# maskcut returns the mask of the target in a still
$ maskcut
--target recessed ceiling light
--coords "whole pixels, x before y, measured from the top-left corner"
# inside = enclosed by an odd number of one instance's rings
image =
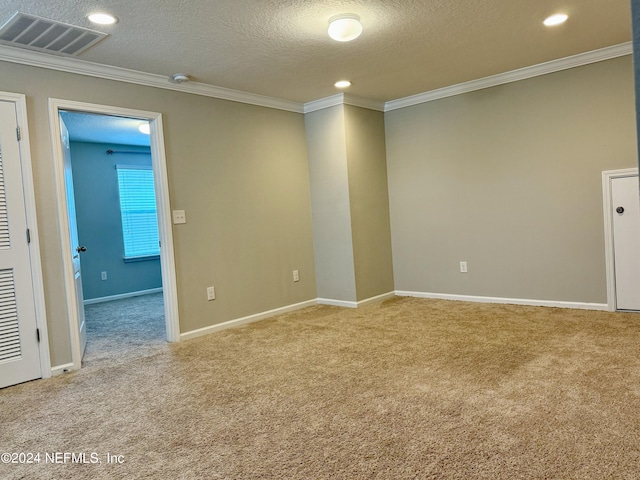
[[[138,130],[142,133],[148,135],[150,134],[150,127],[149,123],[141,123],[143,124],[139,125]]]
[[[568,15],[560,13],[559,14],[555,14],[550,16],[543,21],[545,22],[543,22],[545,26],[554,26],[559,25],[563,23],[568,19]]]
[[[337,41],[346,42],[353,40],[361,34],[363,29],[359,16],[354,14],[342,14],[331,17],[329,20],[329,24],[328,33],[331,38]]]
[[[342,80],[335,83],[334,86],[338,88],[348,88],[350,85],[351,87],[351,82],[347,80]]]
[[[88,15],[87,18],[93,23],[104,25],[111,25],[117,23],[118,19],[114,16],[106,13],[101,12],[97,12]]]

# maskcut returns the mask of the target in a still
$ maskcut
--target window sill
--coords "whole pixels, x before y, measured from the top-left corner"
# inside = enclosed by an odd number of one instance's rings
[[[159,254],[157,255],[148,255],[144,256],[128,257],[124,257],[123,259],[124,263],[131,263],[144,261],[155,260],[161,259]]]

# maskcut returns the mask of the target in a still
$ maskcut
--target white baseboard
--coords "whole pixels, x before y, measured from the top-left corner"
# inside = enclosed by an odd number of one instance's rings
[[[322,298],[317,298],[317,304],[349,308],[357,308],[357,302],[353,301],[346,301],[330,299]]]
[[[180,341],[188,340],[219,331],[238,326],[259,321],[276,315],[293,311],[307,307],[316,305],[318,303],[316,299],[314,299],[267,311],[228,321],[218,324],[187,332],[180,334]]]
[[[163,287],[157,288],[115,295],[83,300],[84,305],[94,304],[134,297],[150,294],[163,292]]]
[[[73,370],[74,368],[74,364],[72,363],[68,363],[66,364],[58,365],[51,368],[51,377],[57,376],[68,372]]]
[[[421,292],[401,291],[395,290],[396,296],[403,296],[423,298],[440,299],[482,303],[510,304],[519,305],[579,309],[592,310],[609,311],[608,304],[576,302],[521,299],[494,297],[474,296],[450,294],[445,294]]]
[[[373,303],[385,300],[389,298],[393,298],[396,295],[394,291],[368,298],[360,301],[347,301],[331,299],[323,298],[318,298],[316,303],[323,305],[327,305],[350,308],[356,308],[367,305]]]
[[[373,303],[379,302],[395,297],[396,295],[394,291],[392,291],[379,295],[357,302],[357,307],[359,307],[367,305]]]

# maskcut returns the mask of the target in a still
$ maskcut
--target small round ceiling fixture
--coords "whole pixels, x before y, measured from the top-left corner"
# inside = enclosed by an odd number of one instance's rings
[[[362,33],[363,27],[360,21],[360,18],[357,14],[342,14],[331,17],[329,21],[328,33],[331,38],[337,41],[346,42],[354,40]]]
[[[557,14],[555,14],[550,16],[543,21],[544,25],[549,27],[551,26],[555,26],[559,25],[563,23],[568,19],[568,15],[561,13]]]
[[[185,82],[189,81],[189,76],[185,74],[181,73],[176,73],[171,76],[171,79],[174,83],[181,84]]]
[[[87,15],[87,19],[93,23],[101,25],[112,25],[118,22],[117,17],[103,12],[97,12]]]
[[[340,88],[347,88],[351,86],[351,82],[348,80],[340,80],[334,84],[335,87]]]
[[[146,122],[139,125],[138,130],[142,133],[148,135],[150,134],[150,126],[148,122]]]

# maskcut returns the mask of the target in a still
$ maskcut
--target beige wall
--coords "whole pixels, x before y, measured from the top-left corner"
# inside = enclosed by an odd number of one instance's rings
[[[315,260],[317,276],[317,293],[320,298],[344,301],[357,301],[349,193],[344,107],[340,105],[306,114],[305,119],[311,190]]]
[[[394,289],[387,231],[390,217],[395,290],[565,301],[606,303],[600,171],[636,166],[632,57],[629,56],[390,112],[384,116],[385,136],[382,132],[382,114],[346,105],[303,115],[164,90],[0,62],[0,90],[26,94],[29,120],[52,361],[57,366],[71,361],[47,106],[50,97],[161,112],[164,120],[171,208],[187,210],[188,224],[174,227],[181,332],[186,332],[236,318],[319,297],[356,301]],[[216,285],[217,300],[206,302],[205,286]],[[469,262],[469,274],[458,273],[458,261]],[[301,282],[292,283],[291,270],[299,269]],[[386,175],[390,215],[386,214]],[[385,139],[387,172],[384,166]]]
[[[310,175],[318,298],[337,301],[356,302],[393,291],[393,271],[392,264],[383,113],[349,105],[340,105],[305,114],[305,121]]]
[[[606,303],[606,291],[601,179],[601,171],[637,166],[632,56],[615,59],[386,113],[386,136],[395,284],[396,290],[547,300]],[[458,273],[460,260],[468,261],[469,274]]]
[[[163,113],[171,209],[186,209],[188,224],[174,226],[174,235],[181,332],[185,332],[244,316],[316,298],[308,173],[303,115],[170,91],[7,63],[0,63],[0,90],[26,94],[30,129],[36,200],[42,254],[52,365],[60,365],[71,361],[68,326],[62,278],[62,264],[47,105],[49,97],[159,112]],[[207,303],[205,287],[216,285],[217,300]],[[300,283],[292,283],[292,269],[300,269]]]
[[[358,301],[394,291],[392,258],[386,161],[384,115],[382,112],[346,105],[345,110],[345,122],[351,217],[357,297]]]

